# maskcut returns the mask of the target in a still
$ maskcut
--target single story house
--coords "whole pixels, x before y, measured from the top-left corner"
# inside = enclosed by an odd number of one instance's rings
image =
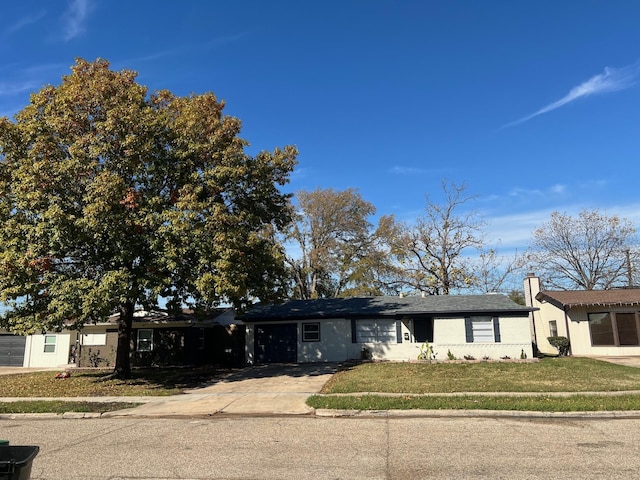
[[[427,341],[432,347],[437,359],[447,359],[448,352],[458,358],[471,355],[475,359],[532,356],[532,350],[529,315],[532,309],[517,304],[504,295],[488,294],[482,295],[412,296],[405,297],[383,296],[352,298],[339,298],[291,301],[277,305],[258,305],[239,317],[246,325],[246,363],[313,362],[340,361],[362,358],[363,353],[370,358],[403,361],[417,360],[421,346]]]
[[[534,342],[541,353],[554,354],[558,351],[548,343],[548,336],[564,336],[569,340],[571,354],[579,356],[601,356],[640,355],[640,288],[624,288],[605,290],[579,290],[563,291],[541,290],[540,279],[531,273],[524,281],[526,304],[537,309],[531,313],[531,320]]]
[[[235,320],[235,312],[231,309],[220,309],[205,317],[199,317],[187,309],[174,315],[163,311],[137,311],[134,315],[131,346],[131,359],[134,366],[155,365],[190,365],[219,363],[233,365],[242,364],[244,360],[244,326]],[[118,329],[118,313],[99,323],[84,325],[80,330],[66,329],[60,332],[48,332],[28,336],[0,335],[0,358],[14,366],[35,367],[61,367],[72,365],[79,367],[107,367],[115,365]]]

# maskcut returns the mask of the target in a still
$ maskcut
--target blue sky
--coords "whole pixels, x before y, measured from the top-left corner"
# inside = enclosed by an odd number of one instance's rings
[[[243,120],[243,137],[251,143],[250,153],[294,143],[300,150],[299,163],[287,190],[354,187],[377,208],[378,215],[391,214],[408,221],[423,213],[426,196],[441,201],[441,179],[467,184],[467,191],[478,196],[472,205],[487,219],[490,243],[501,241],[501,249],[525,248],[533,231],[555,210],[575,214],[585,207],[623,216],[640,226],[640,201],[637,187],[640,165],[640,1],[476,1],[326,0],[142,1],[100,0],[44,1],[25,0],[3,4],[3,28],[0,34],[0,115],[11,116],[28,103],[29,94],[47,84],[59,84],[76,57],[109,59],[114,69],[128,68],[139,72],[139,82],[154,90],[166,88],[179,95],[212,91],[227,104],[226,112]]]

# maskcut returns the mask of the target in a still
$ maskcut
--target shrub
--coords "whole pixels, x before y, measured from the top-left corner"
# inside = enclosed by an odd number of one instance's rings
[[[553,336],[547,338],[548,342],[554,347],[558,350],[559,356],[564,356],[568,355],[569,351],[570,345],[568,338],[563,336]]]
[[[361,354],[361,359],[364,360],[372,360],[373,356],[371,351],[367,348],[366,347],[362,347]]]
[[[417,358],[418,360],[427,361],[435,360],[437,354],[433,351],[433,346],[428,343],[429,342],[424,342],[420,347],[420,352]]]

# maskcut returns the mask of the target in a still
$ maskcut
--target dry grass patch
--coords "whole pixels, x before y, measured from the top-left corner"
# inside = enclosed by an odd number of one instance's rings
[[[199,387],[206,383],[211,383],[228,375],[229,370],[212,367],[178,367],[174,368],[155,368],[133,369],[132,378],[128,380],[111,379],[106,381],[101,380],[110,370],[91,369],[83,370],[71,370],[71,378],[59,379],[54,377],[60,372],[48,371],[6,375],[0,377],[0,397],[81,397],[104,396],[162,396],[179,394],[187,389]]]

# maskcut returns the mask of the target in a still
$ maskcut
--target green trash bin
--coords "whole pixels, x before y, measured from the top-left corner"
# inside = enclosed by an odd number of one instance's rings
[[[39,446],[11,446],[5,445],[0,447],[0,480],[28,480],[30,477],[33,460],[39,451]]]

